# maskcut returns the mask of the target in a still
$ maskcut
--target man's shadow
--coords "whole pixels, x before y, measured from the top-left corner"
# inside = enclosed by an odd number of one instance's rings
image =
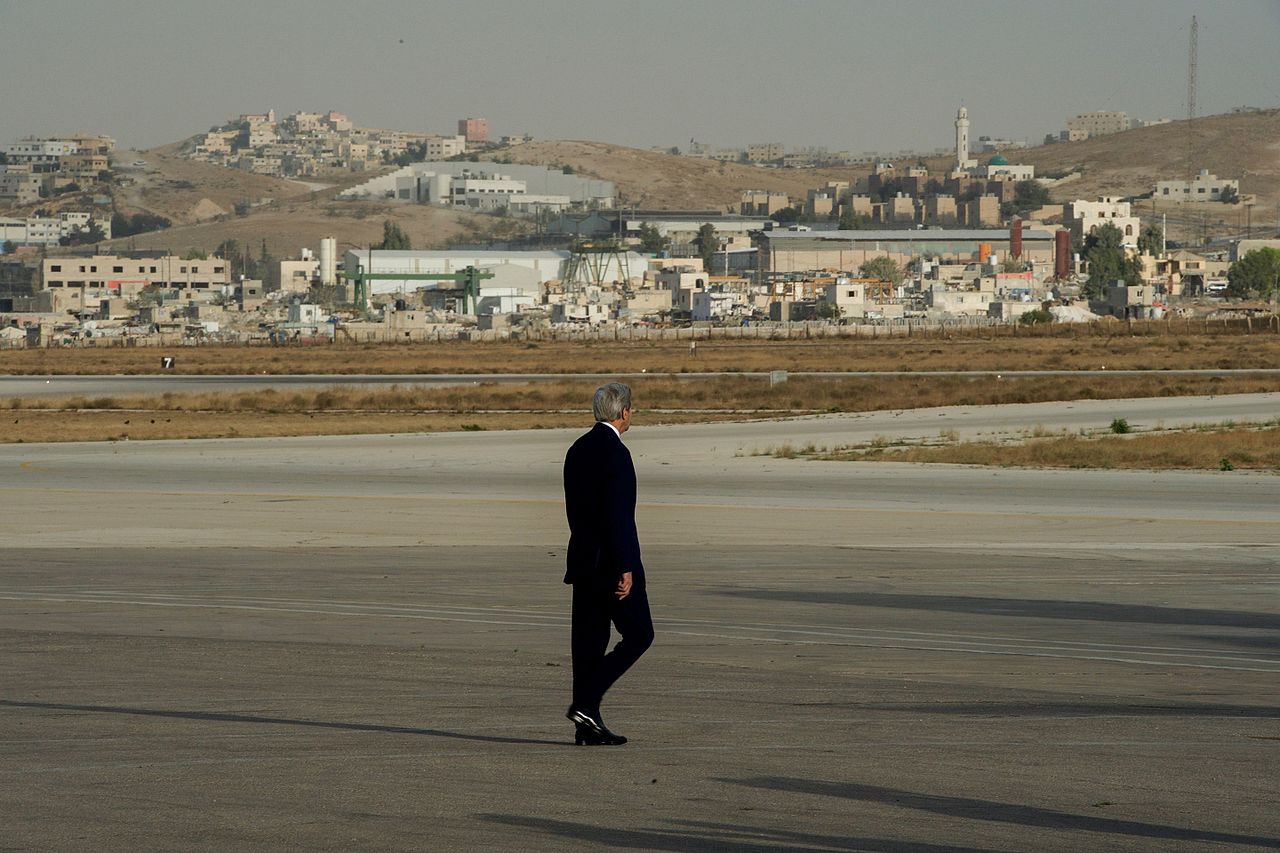
[[[289,718],[216,712],[151,709],[116,706],[5,700],[0,700],[0,707],[110,714],[217,722],[280,725],[352,731],[415,735],[488,743],[522,745],[572,746],[572,742],[529,738],[474,734],[437,729],[375,724],[293,719]]]

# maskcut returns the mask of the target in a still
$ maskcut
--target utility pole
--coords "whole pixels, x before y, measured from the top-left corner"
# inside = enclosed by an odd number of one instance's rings
[[[1195,179],[1196,167],[1194,160],[1194,150],[1193,123],[1196,116],[1197,60],[1198,26],[1197,18],[1193,15],[1190,29],[1187,96],[1188,117],[1187,134],[1188,179]]]
[[[1197,59],[1198,25],[1197,17],[1193,15],[1190,29],[1187,102],[1188,106],[1188,120],[1194,120],[1196,116],[1196,93]]]

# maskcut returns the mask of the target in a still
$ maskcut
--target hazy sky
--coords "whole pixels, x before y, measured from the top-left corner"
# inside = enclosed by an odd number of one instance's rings
[[[460,116],[487,116],[493,136],[528,132],[538,138],[592,139],[640,146],[687,146],[690,139],[724,147],[766,140],[860,151],[950,146],[955,109],[962,101],[969,109],[973,134],[1039,140],[1078,112],[1109,109],[1144,118],[1185,117],[1189,24],[1193,13],[1200,19],[1198,114],[1220,113],[1239,105],[1280,106],[1280,69],[1273,46],[1280,33],[1280,0],[897,0],[888,3],[847,0],[475,0],[471,2],[310,0],[168,0],[0,0],[0,144],[31,134],[104,132],[126,146],[148,147],[182,139],[244,112],[340,109],[362,126],[452,133]]]

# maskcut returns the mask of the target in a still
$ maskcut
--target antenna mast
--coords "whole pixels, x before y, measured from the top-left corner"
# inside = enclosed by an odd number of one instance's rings
[[[1188,120],[1194,120],[1196,116],[1196,93],[1197,59],[1198,25],[1197,17],[1193,15],[1190,30],[1187,101],[1188,109]]]

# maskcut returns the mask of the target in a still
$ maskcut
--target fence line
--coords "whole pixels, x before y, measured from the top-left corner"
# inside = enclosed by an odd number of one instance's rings
[[[1024,325],[974,318],[937,322],[898,321],[872,324],[839,325],[825,322],[755,323],[747,326],[639,327],[614,326],[518,327],[514,329],[434,328],[389,331],[343,327],[336,339],[321,335],[275,340],[263,333],[226,334],[198,340],[171,335],[100,337],[78,339],[50,338],[42,346],[87,348],[273,346],[347,346],[437,343],[451,341],[492,342],[509,341],[617,343],[652,342],[806,341],[851,339],[996,340],[1011,338],[1075,338],[1280,335],[1280,317],[1273,314],[1256,317],[1201,319],[1184,318]],[[0,348],[21,348],[20,342],[2,342]]]

